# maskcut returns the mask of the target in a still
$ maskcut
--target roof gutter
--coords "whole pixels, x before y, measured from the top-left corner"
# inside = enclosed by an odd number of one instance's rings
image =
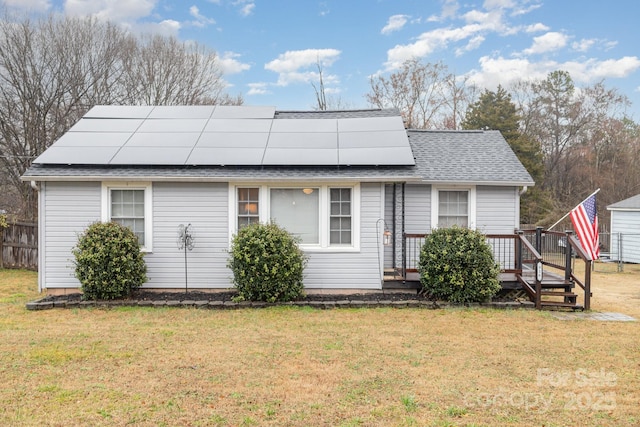
[[[272,182],[295,181],[305,181],[312,180],[316,182],[342,182],[347,181],[370,182],[411,182],[418,183],[422,182],[420,178],[407,176],[390,177],[388,176],[369,177],[347,176],[337,176],[333,178],[310,176],[276,177],[248,177],[244,176],[206,177],[153,176],[136,176],[124,175],[120,176],[106,175],[88,175],[66,176],[53,176],[24,176],[20,178],[24,181],[31,181],[32,185],[37,185],[35,179],[39,181],[70,182],[76,182],[80,181],[91,182],[100,182],[104,181],[117,182],[130,182],[135,181],[158,182],[203,182],[222,183],[231,181],[236,182]]]

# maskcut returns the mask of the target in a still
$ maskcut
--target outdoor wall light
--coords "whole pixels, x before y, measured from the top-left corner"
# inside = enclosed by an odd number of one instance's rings
[[[385,229],[383,235],[383,245],[386,246],[390,246],[391,244],[391,239],[392,235],[390,231],[385,227]]]
[[[313,193],[314,189],[312,188],[305,188],[302,190],[304,194],[309,195]]]

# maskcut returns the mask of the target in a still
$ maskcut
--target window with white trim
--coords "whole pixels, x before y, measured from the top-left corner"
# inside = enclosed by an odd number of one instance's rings
[[[447,228],[455,225],[466,228],[469,224],[469,191],[464,191],[440,190],[438,197],[439,201],[438,208],[438,228]]]
[[[330,198],[329,230],[330,232],[330,244],[334,245],[350,245],[352,241],[352,228],[351,189],[347,188],[332,188],[329,190]]]
[[[294,235],[300,238],[302,244],[316,245],[320,244],[320,211],[319,213],[320,200],[318,188],[272,188],[269,190],[270,200],[270,210],[269,219],[274,221],[281,226]]]
[[[476,190],[475,186],[437,186],[433,185],[431,192],[431,220],[432,228],[444,228],[451,227],[455,225],[472,229],[476,228]]]
[[[249,223],[273,221],[300,239],[302,247],[306,249],[331,249],[348,250],[359,249],[359,237],[358,232],[359,210],[356,202],[359,198],[359,185],[345,186],[313,185],[308,186],[272,185],[230,187],[230,193],[236,200],[230,205],[237,207],[230,222],[236,226],[230,230],[232,234]]]
[[[151,184],[147,183],[137,183],[133,184],[125,183],[103,183],[102,190],[102,221],[113,221],[121,224],[131,229],[138,238],[143,250],[147,251],[151,251],[152,245],[151,223],[152,219],[151,192]]]
[[[238,206],[237,217],[237,229],[239,229],[250,224],[259,222],[259,188],[237,188],[237,202]]]

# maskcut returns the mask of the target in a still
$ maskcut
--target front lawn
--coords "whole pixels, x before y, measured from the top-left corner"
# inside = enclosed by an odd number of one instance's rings
[[[422,426],[561,426],[568,425],[601,426],[639,425],[640,421],[640,327],[637,322],[561,321],[547,312],[476,309],[335,309],[283,308],[227,310],[121,308],[27,311],[24,303],[38,297],[34,272],[0,270],[0,425],[41,426],[45,425],[228,426],[250,425],[297,426],[317,425],[346,426],[409,425]],[[627,268],[625,273],[594,273],[593,309],[616,310],[639,318],[640,269]]]

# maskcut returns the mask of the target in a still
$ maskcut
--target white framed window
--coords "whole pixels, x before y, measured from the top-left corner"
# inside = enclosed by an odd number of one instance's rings
[[[360,189],[358,184],[324,185],[302,183],[294,185],[285,184],[255,185],[238,185],[230,184],[230,205],[236,208],[230,212],[230,234],[235,234],[242,226],[257,221],[264,222],[273,221],[301,239],[301,247],[310,251],[350,251],[359,250],[359,207]]]
[[[151,183],[115,183],[103,183],[101,200],[102,210],[102,221],[106,222],[110,221],[114,221],[130,228],[137,236],[141,244],[143,252],[152,252],[152,192]]]
[[[239,187],[237,190],[237,230],[245,226],[259,221],[259,194],[260,188],[249,188]]]
[[[431,199],[431,220],[432,228],[447,228],[455,225],[466,228],[475,229],[476,223],[476,190],[475,186],[470,187],[452,186],[442,187],[436,186],[432,186]]]

